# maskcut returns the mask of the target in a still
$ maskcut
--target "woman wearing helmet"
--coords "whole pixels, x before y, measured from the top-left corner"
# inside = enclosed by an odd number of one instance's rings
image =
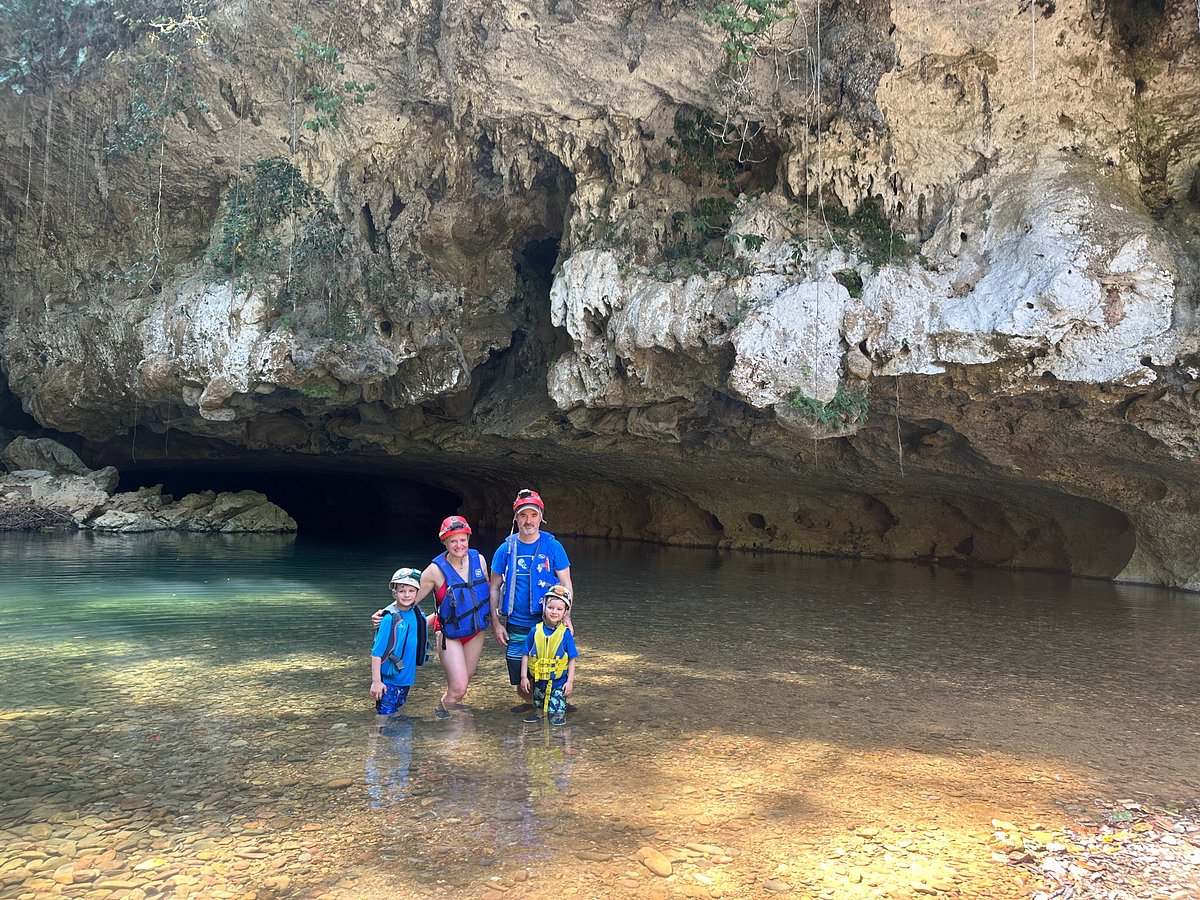
[[[417,602],[432,592],[438,601],[437,612],[433,619],[433,626],[438,635],[438,652],[447,681],[447,687],[435,711],[437,718],[449,718],[448,706],[462,702],[479,661],[491,615],[488,565],[486,560],[475,550],[469,548],[471,529],[466,520],[459,516],[448,516],[441,524],[438,535],[445,548],[421,573]]]

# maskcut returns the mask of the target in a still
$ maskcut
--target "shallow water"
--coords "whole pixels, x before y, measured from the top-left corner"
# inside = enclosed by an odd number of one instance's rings
[[[443,722],[431,716],[443,680],[435,662],[421,670],[404,719],[374,734],[369,682],[370,611],[387,601],[386,580],[397,565],[422,564],[437,548],[327,544],[270,537],[0,535],[0,759],[0,896],[347,896],[762,896],[764,887],[828,897],[910,896],[929,886],[950,896],[1029,896],[1034,887],[992,856],[993,818],[1050,831],[1089,815],[1096,798],[1182,800],[1200,795],[1200,600],[1191,595],[1056,577],[568,542],[578,596],[575,620],[581,650],[574,710],[564,728],[522,725],[497,646],[491,639],[465,708]],[[652,873],[646,848],[662,853],[670,875]]]

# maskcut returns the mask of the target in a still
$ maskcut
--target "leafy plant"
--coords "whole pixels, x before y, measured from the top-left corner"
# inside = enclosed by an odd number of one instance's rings
[[[666,144],[673,150],[674,160],[662,162],[662,169],[692,185],[700,185],[706,180],[715,181],[732,194],[736,193],[734,178],[737,171],[721,138],[725,129],[706,113],[694,115],[680,115],[676,117],[675,134],[667,137]]]
[[[372,290],[369,266],[356,267],[342,252],[344,230],[331,203],[322,192],[308,183],[287,159],[276,157],[244,167],[246,176],[227,194],[220,217],[214,224],[213,242],[208,257],[215,273],[279,285],[272,309],[280,328],[321,338],[351,341],[362,340],[368,325],[350,302],[359,292]]]
[[[697,200],[689,211],[676,211],[671,218],[671,240],[663,250],[664,258],[668,263],[661,272],[656,269],[656,276],[669,280],[675,277],[706,273],[722,267],[728,260],[720,241],[725,238],[736,203],[724,197],[704,197]]]
[[[311,399],[328,399],[333,397],[336,393],[333,387],[325,382],[318,381],[316,382],[309,382],[300,386],[298,390],[302,395]]]
[[[345,77],[345,63],[341,61],[341,51],[331,45],[320,43],[304,28],[297,26],[293,29],[297,44],[292,54],[299,59],[315,82],[306,88],[305,95],[313,107],[314,115],[304,120],[304,127],[311,131],[318,132],[325,128],[340,129],[345,104],[364,105],[367,95],[377,89],[374,83],[363,84]]]
[[[249,271],[262,271],[280,267],[283,248],[281,225],[300,216],[294,231],[300,236],[291,247],[300,255],[325,252],[339,239],[336,216],[332,206],[324,194],[309,184],[294,165],[282,157],[275,157],[245,166],[247,177],[237,183],[226,199],[223,213],[213,227],[217,237],[208,258],[218,272],[234,275]]]
[[[750,302],[745,298],[741,298],[738,302],[737,306],[730,318],[730,328],[735,328],[743,322],[751,308]]]
[[[753,233],[747,233],[743,234],[730,232],[724,238],[732,244],[740,242],[751,252],[758,252],[765,244],[767,239],[764,235]]]
[[[676,212],[672,218],[673,230],[684,235],[685,240],[691,240],[723,237],[729,226],[732,213],[737,206],[731,201],[721,197],[705,197],[697,200],[690,212]]]
[[[833,398],[826,402],[808,396],[798,387],[788,399],[788,405],[804,414],[813,424],[828,427],[840,427],[856,425],[865,420],[867,415],[869,398],[865,385],[862,390],[851,391],[839,384]]]
[[[833,278],[845,287],[852,298],[861,298],[863,294],[864,283],[858,272],[852,269],[848,269],[833,273]]]
[[[23,93],[36,83],[44,83],[54,74],[79,75],[97,47],[113,47],[121,39],[123,29],[112,12],[109,3],[90,0],[17,0],[0,3],[0,84],[5,84],[15,93]]]
[[[174,61],[161,58],[145,60],[131,77],[128,115],[113,122],[115,133],[113,140],[103,149],[109,157],[148,151],[165,140],[165,124],[171,116],[185,108],[190,100],[203,109],[204,103],[199,99],[193,84],[178,72]]]
[[[98,64],[116,50],[136,44],[141,38],[148,37],[150,46],[170,46],[177,52],[188,43],[202,43],[206,24],[201,0],[26,0],[8,0],[0,3],[0,82],[16,93],[22,93],[36,84],[44,85],[57,76],[79,76],[88,66]]]
[[[720,28],[726,34],[722,44],[730,68],[743,68],[749,64],[757,48],[757,43],[775,24],[796,17],[790,0],[739,0],[739,2],[719,4],[711,13],[705,13],[701,18],[706,24]]]
[[[879,198],[873,197],[863,201],[852,215],[840,207],[826,206],[816,214],[836,243],[847,245],[857,257],[866,262],[876,271],[884,264],[912,259],[919,256],[919,246],[907,240],[904,232],[898,230],[884,213]],[[798,209],[790,214],[792,227],[798,231],[802,230],[808,213]],[[798,238],[793,241],[798,261],[804,253],[803,240]]]

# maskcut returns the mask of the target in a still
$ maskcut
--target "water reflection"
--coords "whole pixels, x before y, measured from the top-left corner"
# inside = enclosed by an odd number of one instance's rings
[[[367,743],[367,756],[364,775],[368,795],[372,798],[371,808],[375,809],[390,806],[407,798],[413,751],[413,720],[405,716],[393,716],[386,724],[369,728]]]
[[[1189,796],[1200,786],[1199,603],[1190,595],[1054,577],[575,543],[570,549],[579,590],[577,708],[563,728],[524,725],[513,713],[502,654],[490,643],[467,703],[444,722],[432,718],[441,679],[435,665],[422,668],[403,716],[371,732],[369,612],[383,603],[391,571],[431,556],[436,546],[335,545],[284,538],[169,536],[5,536],[0,545],[6,587],[0,599],[0,744],[8,769],[0,784],[0,895],[55,892],[118,896],[256,890],[262,895],[479,895],[494,888],[529,897],[558,896],[565,883],[583,897],[668,884],[691,896],[743,896],[768,881],[852,898],[939,877],[967,896],[1006,896],[1013,882],[984,840],[992,817],[1051,823],[1082,796]],[[638,853],[661,850],[670,875],[658,876]],[[886,833],[891,850],[872,851],[863,829]],[[850,881],[849,857],[871,860]]]

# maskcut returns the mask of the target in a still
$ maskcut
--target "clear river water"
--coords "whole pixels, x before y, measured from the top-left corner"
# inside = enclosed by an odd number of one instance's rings
[[[463,897],[762,897],[773,891],[805,897],[1032,897],[1041,883],[1003,844],[1014,832],[1049,839],[1124,804],[1166,808],[1200,797],[1200,599],[1188,594],[1052,576],[567,541],[578,598],[575,619],[580,655],[573,709],[564,728],[523,724],[492,638],[464,706],[444,722],[431,715],[444,681],[435,659],[420,671],[404,718],[377,732],[369,689],[370,612],[387,601],[387,578],[398,565],[424,565],[439,547],[349,544],[271,537],[34,535],[0,534],[0,892],[3,897]]]

